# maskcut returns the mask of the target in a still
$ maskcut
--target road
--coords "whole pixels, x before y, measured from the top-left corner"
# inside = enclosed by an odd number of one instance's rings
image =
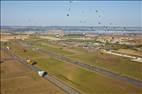
[[[114,52],[112,49],[112,51],[108,51],[104,50],[103,52],[105,53],[114,55],[123,57],[128,58],[129,58],[133,61],[142,63],[142,58],[141,57],[133,56],[128,55],[119,53],[118,52]]]
[[[55,85],[60,88],[68,94],[80,94],[80,92],[71,87],[60,80],[54,77],[53,75],[48,74],[43,77],[44,78],[46,79]],[[18,56],[13,52],[3,48],[0,49],[7,53],[14,59],[15,59],[27,67],[28,67],[37,73],[38,71],[43,70],[35,66],[27,64],[25,59],[19,56]]]
[[[94,65],[90,65],[86,63],[81,63],[83,62],[76,61],[66,56],[60,55],[54,52],[45,50],[43,49],[39,49],[39,48],[35,51],[41,52],[43,54],[44,53],[46,55],[50,56],[54,58],[65,62],[74,64],[79,66],[83,68],[92,72],[98,73],[105,76],[110,77],[114,79],[121,80],[125,82],[127,82],[138,87],[142,87],[142,81],[140,80],[134,79],[130,77],[125,76],[117,73],[112,72],[102,68],[93,66]],[[25,45],[30,48],[33,48],[32,45],[23,43],[24,42],[20,42],[20,43]]]
[[[71,63],[79,66],[92,72],[96,72],[100,74],[102,74],[108,77],[112,77],[111,78],[125,81],[139,87],[142,87],[142,81],[138,80],[125,76],[123,76],[120,74],[115,73],[101,68],[97,67],[87,64],[77,61],[73,60],[68,57],[67,57],[53,53],[54,52],[48,52],[44,50],[40,49],[38,51],[49,55],[50,56],[62,61],[69,63]]]

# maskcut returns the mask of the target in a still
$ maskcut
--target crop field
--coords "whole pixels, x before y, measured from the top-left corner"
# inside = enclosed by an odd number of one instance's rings
[[[1,79],[1,89],[0,87],[1,91],[1,94],[44,94],[42,93],[47,94],[64,94],[64,92],[60,89],[54,85],[52,84],[48,81],[46,81],[38,76],[37,75],[37,74],[33,72],[33,71],[26,67],[22,65],[22,64],[15,60],[11,59],[11,57],[7,54],[5,52],[1,51],[1,58],[2,60],[5,59],[0,65],[1,66],[0,71],[1,77],[0,75]]]
[[[8,45],[11,47],[11,51],[24,58],[31,58],[31,59],[36,61],[37,65],[36,66],[41,68],[47,71],[48,73],[53,75],[60,79],[66,83],[79,91],[83,94],[106,94],[107,91],[107,94],[141,94],[142,90],[141,87],[137,87],[127,82],[123,82],[123,81],[107,77],[101,74],[93,72],[91,72],[73,64],[65,62],[58,60],[53,57],[44,54],[39,52],[32,48],[25,46],[19,43],[26,43],[27,41],[20,42],[14,41],[10,41],[12,42]],[[41,41],[39,40],[35,42],[36,41],[33,42],[31,38],[31,41],[29,39],[27,43],[32,42],[31,43],[33,47],[42,48],[45,50],[54,52],[62,55],[67,56],[73,59],[81,61],[81,62],[97,66],[116,72],[121,72],[125,75],[139,79],[141,79],[141,74],[140,76],[141,68],[142,66],[138,63],[134,63],[125,58],[114,56],[109,55],[102,53],[98,51],[92,52],[89,54],[86,50],[79,48],[66,48],[68,47],[63,48],[63,47],[57,44],[51,43],[45,40],[46,41]],[[56,89],[53,91],[60,93],[63,93],[60,91],[58,91],[58,87],[56,91]],[[26,49],[26,52],[23,51],[23,49]],[[131,72],[129,74],[128,70],[129,71]],[[41,79],[37,77],[37,79]],[[43,85],[42,85],[42,86],[46,87]],[[57,94],[56,93],[52,93],[55,94]],[[134,71],[131,70],[133,69]]]

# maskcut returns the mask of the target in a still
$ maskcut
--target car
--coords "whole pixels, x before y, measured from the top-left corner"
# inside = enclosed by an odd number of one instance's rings
[[[39,72],[38,70],[38,75],[42,77],[46,76],[47,74],[47,72],[46,71],[40,70]]]
[[[10,47],[9,46],[5,47],[9,50],[10,50]]]

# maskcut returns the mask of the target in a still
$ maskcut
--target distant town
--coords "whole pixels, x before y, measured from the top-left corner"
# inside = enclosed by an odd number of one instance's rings
[[[67,33],[73,32],[75,33],[84,32],[88,32],[103,33],[142,33],[142,27],[129,27],[113,26],[1,26],[1,31],[16,31],[21,32],[19,31],[25,32],[23,31],[36,32],[47,32],[49,30],[61,30],[66,32]]]

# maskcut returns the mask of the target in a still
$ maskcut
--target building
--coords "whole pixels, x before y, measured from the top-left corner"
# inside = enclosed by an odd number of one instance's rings
[[[63,37],[64,35],[64,31],[60,30],[49,30],[47,33],[47,35],[59,37]]]

